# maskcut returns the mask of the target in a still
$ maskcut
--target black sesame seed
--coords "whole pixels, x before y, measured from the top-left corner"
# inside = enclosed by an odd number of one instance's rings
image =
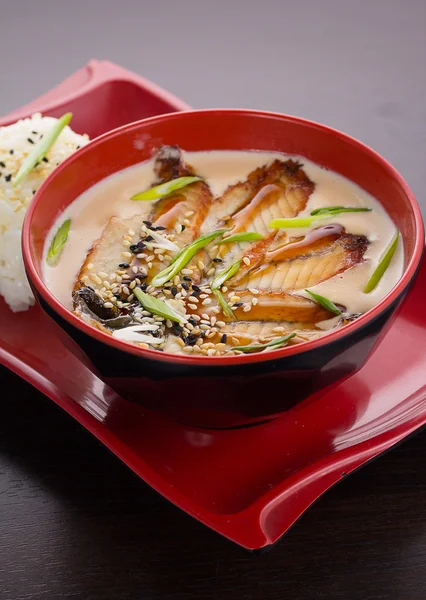
[[[243,302],[237,302],[232,306],[235,308],[237,308],[243,306]]]
[[[183,278],[185,281],[192,282],[192,281],[191,277],[187,276],[183,276]]]
[[[142,291],[145,292],[147,288],[147,283],[143,282],[145,283],[143,283],[139,286]]]
[[[183,330],[182,326],[176,323],[175,322],[172,326],[172,328],[173,334],[179,337],[181,335]]]
[[[0,167],[5,168],[6,166],[6,164],[2,161],[0,161]]]
[[[9,152],[12,156],[14,154],[14,150],[12,149],[10,149]]]
[[[114,297],[119,300],[120,300],[122,299],[120,294],[119,293],[115,293],[117,294],[114,294]]]
[[[144,224],[148,227],[150,227],[152,224],[152,222],[150,221],[143,221]]]
[[[10,181],[12,177],[12,176],[13,175],[9,174],[5,176],[5,180],[6,182],[10,182]]]
[[[138,254],[140,251],[140,247],[136,244],[132,244],[134,245],[130,245],[129,250],[134,254]]]
[[[157,232],[158,231],[165,230],[166,228],[167,227],[163,226],[160,225],[156,227]]]
[[[37,190],[32,190],[32,194],[35,195],[36,191]]]
[[[143,273],[139,273],[137,277],[141,280],[143,280],[147,278],[147,274]]]
[[[81,147],[82,146],[78,145],[76,146],[76,150],[80,149]]]
[[[119,268],[124,269],[126,269],[130,267],[131,266],[127,263],[120,263],[119,266]]]
[[[193,334],[189,334],[183,341],[184,341],[186,345],[193,346],[196,344],[198,338],[197,336]]]
[[[34,166],[35,169],[37,166],[39,166],[40,163],[38,162],[36,162]]]
[[[191,292],[191,296],[198,297],[200,293],[200,291],[194,290]]]
[[[221,336],[220,343],[226,343],[227,341],[227,334],[224,334]]]
[[[33,134],[37,135],[39,133],[36,131],[32,131],[32,135]]]
[[[189,285],[186,283],[182,283],[182,288],[187,291],[189,290]]]
[[[43,157],[43,159],[42,160],[46,163],[48,163],[48,161],[47,157]]]
[[[196,292],[201,292],[201,291],[200,287],[194,284],[192,286],[193,290],[198,291]]]
[[[221,263],[224,261],[220,258],[215,258],[214,257],[213,262],[217,263]]]
[[[150,235],[148,235],[145,239],[144,241],[147,242],[153,241],[154,238]]]
[[[186,228],[186,226],[185,225],[181,225],[182,229],[181,230],[182,233]]]
[[[176,295],[178,292],[178,290],[176,286],[174,286],[171,288],[171,292],[173,296],[177,296]]]
[[[190,317],[188,320],[188,322],[194,326],[198,325],[197,324],[197,323],[193,317]]]
[[[34,144],[34,141],[30,138],[28,136],[27,140],[29,143]]]
[[[136,244],[141,250],[144,249],[146,247],[145,243],[141,240]]]

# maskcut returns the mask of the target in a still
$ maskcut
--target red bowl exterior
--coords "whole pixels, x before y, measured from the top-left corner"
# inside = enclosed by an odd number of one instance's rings
[[[60,165],[38,191],[27,214],[23,231],[23,250],[28,277],[42,306],[87,355],[103,379],[124,397],[168,413],[180,420],[207,427],[232,427],[270,418],[359,369],[365,361],[384,325],[402,299],[415,276],[422,256],[424,235],[421,215],[413,195],[404,180],[383,158],[359,142],[341,133],[311,122],[278,114],[240,110],[209,110],[163,115],[125,126],[98,138]],[[160,144],[177,144],[188,150],[243,149],[281,151],[304,156],[353,180],[377,198],[384,206],[402,233],[405,249],[405,274],[389,295],[373,309],[348,326],[321,339],[266,354],[231,357],[206,357],[178,356],[139,348],[119,341],[85,324],[66,309],[50,294],[41,277],[41,258],[45,236],[58,215],[80,194],[93,184],[117,171],[147,159]]]

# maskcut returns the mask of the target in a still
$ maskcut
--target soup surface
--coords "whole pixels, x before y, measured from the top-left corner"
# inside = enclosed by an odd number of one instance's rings
[[[44,280],[53,294],[83,320],[123,341],[162,351],[212,356],[271,351],[284,346],[310,340],[352,321],[378,303],[394,286],[403,272],[403,247],[395,226],[379,202],[352,182],[301,157],[251,151],[185,152],[176,147],[162,147],[153,159],[122,171],[98,183],[74,201],[58,219],[45,243]]]

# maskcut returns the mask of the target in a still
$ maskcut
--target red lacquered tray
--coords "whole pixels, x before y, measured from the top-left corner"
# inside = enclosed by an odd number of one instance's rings
[[[426,290],[426,266],[425,262],[417,281],[387,336],[363,369],[319,399],[306,401],[281,418],[258,426],[239,430],[219,431],[197,429],[174,422],[122,400],[64,347],[57,336],[55,325],[36,307],[25,313],[13,314],[0,299],[0,361],[47,395],[88,429],[136,473],[160,493],[185,511],[224,536],[249,549],[261,549],[276,542],[312,502],[343,477],[392,446],[426,423],[426,315],[423,307]],[[187,105],[153,84],[110,63],[94,61],[45,96],[0,120],[0,126],[37,111],[56,116],[68,110],[74,112],[73,127],[80,133],[86,132],[92,137],[130,121],[159,113],[185,109]]]

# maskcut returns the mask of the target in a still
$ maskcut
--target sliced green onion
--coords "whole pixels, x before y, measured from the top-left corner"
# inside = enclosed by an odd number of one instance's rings
[[[225,243],[242,242],[252,241],[259,240],[264,238],[264,236],[258,233],[254,232],[241,232],[224,238],[218,242],[218,245],[225,244]]]
[[[327,217],[315,216],[307,216],[309,217],[291,218],[282,218],[274,219],[270,221],[268,227],[273,229],[294,228],[303,228],[308,227],[321,218],[325,218]]]
[[[53,238],[47,253],[46,259],[47,263],[51,266],[55,266],[59,259],[60,255],[67,240],[71,223],[71,219],[67,219],[59,228]]]
[[[158,199],[168,195],[173,192],[183,188],[191,184],[202,180],[202,177],[192,176],[186,176],[184,177],[180,177],[151,188],[143,192],[136,194],[131,197],[131,200],[136,201],[146,201]]]
[[[317,208],[310,213],[312,216],[317,215],[322,215],[344,213],[370,212],[373,210],[369,208],[355,207],[332,206],[330,207]]]
[[[155,287],[160,287],[176,275],[186,266],[199,250],[203,248],[213,240],[222,235],[226,230],[216,230],[209,234],[200,237],[190,244],[182,249],[174,258],[171,262],[168,267],[159,273],[152,279],[151,284]]]
[[[28,175],[38,162],[40,162],[45,156],[64,128],[70,121],[72,117],[72,113],[66,113],[53,125],[52,129],[41,138],[34,146],[32,150],[23,161],[13,181],[12,185],[15,186],[23,180]]]
[[[135,296],[143,308],[152,313],[163,317],[172,321],[180,323],[186,321],[184,316],[175,311],[164,302],[150,295],[145,293],[139,288],[134,288],[133,292]]]
[[[369,279],[364,289],[364,293],[369,293],[374,290],[380,281],[389,266],[398,245],[400,235],[399,230],[395,235],[387,248],[384,253],[378,265],[373,273]]]
[[[304,290],[313,298],[313,300],[326,309],[336,315],[341,315],[342,311],[329,299],[323,296],[313,292],[307,289]]]
[[[242,352],[247,353],[264,350],[264,349],[272,347],[273,349],[277,349],[281,347],[287,343],[291,339],[296,336],[296,333],[292,333],[283,337],[275,339],[268,343],[262,344],[256,344],[244,346],[237,346],[233,347],[233,350],[237,350]]]
[[[236,316],[220,291],[220,290],[216,289],[211,291],[213,292],[213,293],[216,297],[222,309],[224,314],[230,318],[235,319],[233,320],[238,320]]]
[[[286,218],[280,218],[270,221],[269,228],[277,229],[288,228],[301,228],[308,227],[318,220],[330,218],[339,214],[344,213],[371,212],[372,209],[366,208],[336,206],[332,207],[326,207],[313,210],[310,215],[306,217]]]
[[[225,282],[236,274],[240,267],[241,259],[226,268],[219,273],[212,281],[210,286],[211,290],[219,289]]]

